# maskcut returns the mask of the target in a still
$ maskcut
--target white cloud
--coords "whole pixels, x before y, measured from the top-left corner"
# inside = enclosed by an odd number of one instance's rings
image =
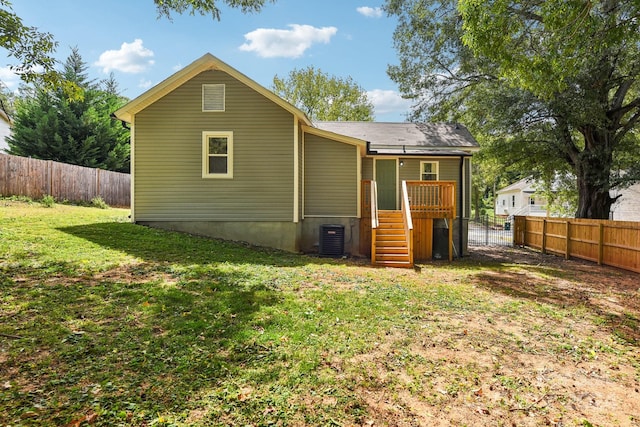
[[[150,88],[153,84],[154,83],[150,80],[141,79],[138,84],[138,87],[145,89],[146,89]]]
[[[182,69],[183,68],[182,64],[178,63],[178,64],[172,67],[172,70],[177,72],[178,71]]]
[[[373,103],[376,115],[394,113],[405,113],[409,111],[411,107],[411,101],[403,98],[401,96],[398,92],[391,90],[375,89],[371,91],[367,91],[367,98]]]
[[[378,7],[373,8],[366,6],[362,6],[364,7],[359,7],[356,9],[358,13],[366,17],[373,18],[378,18],[382,17],[383,13],[382,8]]]
[[[119,50],[107,50],[100,55],[99,60],[94,65],[101,67],[104,73],[108,73],[113,70],[134,74],[143,72],[156,62],[152,59],[154,52],[144,47],[142,39],[136,39],[131,43],[124,42],[121,46]]]
[[[0,81],[6,85],[10,90],[16,89],[19,84],[20,80],[19,76],[12,70],[8,66],[0,68]]]
[[[246,51],[255,52],[261,57],[268,58],[282,57],[291,58],[297,58],[303,55],[305,51],[315,43],[322,43],[327,44],[330,40],[338,31],[336,27],[326,27],[318,28],[308,25],[291,24],[289,30],[260,28],[246,34],[244,36],[247,42],[240,46],[240,50]]]

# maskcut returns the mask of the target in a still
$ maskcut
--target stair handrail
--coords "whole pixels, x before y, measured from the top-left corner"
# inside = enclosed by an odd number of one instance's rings
[[[372,180],[370,189],[371,219],[371,264],[376,266],[376,243],[378,223],[379,221],[378,214],[377,191],[377,186],[376,181]]]
[[[413,247],[413,224],[411,215],[411,211],[408,194],[407,184],[404,179],[402,182],[402,197],[401,208],[403,219],[404,228],[407,246],[409,253],[409,257],[410,265],[413,266],[414,259],[413,258],[414,254]]]
[[[371,213],[371,225],[372,229],[376,229],[378,226],[378,214],[377,191],[377,186],[376,181],[371,181],[370,193]]]

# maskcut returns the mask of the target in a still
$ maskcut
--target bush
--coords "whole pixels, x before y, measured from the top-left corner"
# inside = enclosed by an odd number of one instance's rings
[[[98,197],[94,197],[91,201],[91,205],[94,207],[102,209],[106,209],[109,207],[105,201],[99,196]]]
[[[40,201],[41,205],[47,208],[51,208],[55,206],[55,199],[54,197],[50,195],[45,195]]]

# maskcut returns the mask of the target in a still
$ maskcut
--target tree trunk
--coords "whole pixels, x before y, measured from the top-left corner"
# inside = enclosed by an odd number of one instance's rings
[[[609,219],[611,204],[612,206],[614,200],[609,196],[608,184],[606,189],[588,182],[586,178],[582,177],[578,177],[578,207],[575,218]]]
[[[610,197],[610,175],[613,155],[613,151],[609,142],[612,135],[601,129],[588,128],[580,130],[585,139],[585,148],[579,155],[576,170],[578,193],[578,206],[575,218],[609,219],[610,209],[615,199]]]

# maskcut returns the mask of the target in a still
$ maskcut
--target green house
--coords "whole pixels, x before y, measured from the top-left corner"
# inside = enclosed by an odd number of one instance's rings
[[[432,124],[353,122],[330,122],[312,123],[303,112],[211,54],[206,54],[119,109],[113,114],[131,127],[132,221],[144,225],[293,251],[335,255],[335,243],[345,255],[371,256],[374,264],[401,266],[413,265],[413,259],[432,258],[441,238],[447,238],[448,257],[465,254],[467,226],[470,208],[471,156],[479,145],[464,127],[458,124]],[[380,240],[385,228],[403,228],[405,245],[400,244],[401,237]],[[388,247],[393,247],[387,255],[381,252]]]

